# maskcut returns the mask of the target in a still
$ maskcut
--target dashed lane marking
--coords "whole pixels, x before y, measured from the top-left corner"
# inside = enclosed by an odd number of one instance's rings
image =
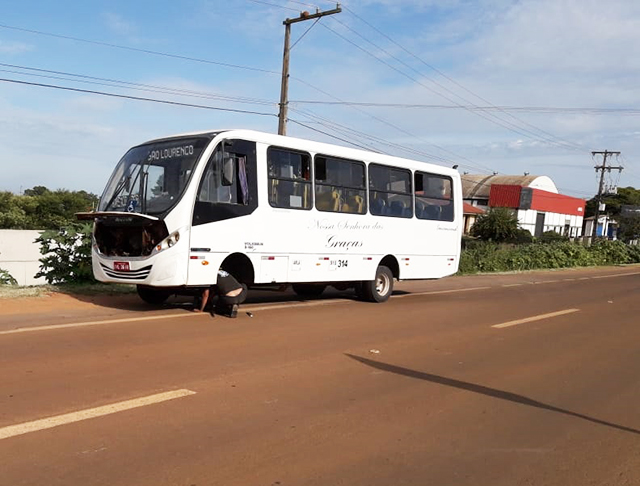
[[[196,392],[186,389],[182,389],[173,391],[166,392],[120,402],[98,407],[32,421],[0,428],[0,440],[46,429],[112,414],[141,407],[159,403],[195,394]]]
[[[491,327],[500,329],[514,326],[526,323],[531,322],[542,320],[559,316],[573,313],[577,312],[581,309],[567,309],[565,310],[549,313],[516,320],[509,321],[504,323],[493,325]]]

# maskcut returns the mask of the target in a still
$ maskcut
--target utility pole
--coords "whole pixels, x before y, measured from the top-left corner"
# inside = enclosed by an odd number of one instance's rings
[[[285,26],[285,32],[283,62],[281,88],[278,130],[278,135],[286,135],[286,127],[288,104],[289,58],[290,60],[290,40],[291,24],[303,21],[314,19],[333,14],[340,13],[341,9],[340,4],[337,4],[335,9],[321,12],[317,9],[316,13],[312,14],[306,11],[301,13],[299,17],[291,19],[287,18],[283,23]]]
[[[594,167],[596,172],[600,171],[600,177],[598,193],[596,197],[596,203],[594,223],[592,226],[591,242],[593,243],[597,235],[597,229],[600,212],[600,207],[604,185],[604,177],[605,171],[610,173],[612,169],[622,171],[623,167],[619,166],[607,166],[607,158],[612,155],[620,155],[619,151],[606,151],[592,151],[592,156],[601,155],[603,156],[602,165]]]

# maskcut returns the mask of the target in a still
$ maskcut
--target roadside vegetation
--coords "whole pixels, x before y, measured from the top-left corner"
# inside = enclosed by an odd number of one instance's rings
[[[75,213],[92,210],[97,205],[98,197],[85,191],[51,190],[43,186],[37,186],[30,189],[26,189],[23,194],[17,195],[7,191],[0,191],[0,229],[39,230],[55,230],[72,223],[76,220]]]
[[[6,270],[0,269],[0,298],[34,295],[55,291],[74,294],[96,295],[130,293],[135,292],[135,285],[110,285],[98,283],[93,277],[91,259],[91,224],[76,222],[74,213],[93,209],[97,202],[96,196],[83,191],[73,192],[62,190],[52,191],[38,185],[19,196],[0,191],[0,229],[45,229],[37,240],[42,255],[40,269],[35,277],[44,277],[48,285],[35,288],[19,288],[16,281]],[[520,228],[513,212],[504,208],[494,208],[478,218],[472,229],[472,235],[463,239],[459,274],[521,271],[640,263],[640,246],[630,245],[622,241],[596,240],[590,247],[570,240],[554,232],[548,232],[534,239],[529,232]],[[628,240],[637,239],[640,234],[640,216],[620,216],[622,237]],[[615,203],[620,207],[623,203],[634,202],[640,192],[632,188],[623,188]]]
[[[586,246],[579,242],[572,242],[567,238],[552,231],[546,232],[539,238],[535,238],[527,231],[519,228],[515,215],[507,208],[494,208],[478,218],[472,229],[472,237],[464,239],[459,274],[469,274],[485,272],[502,272],[535,270],[640,263],[640,246],[628,244],[620,240],[614,241],[598,239],[590,246]],[[632,232],[628,239],[635,237]]]

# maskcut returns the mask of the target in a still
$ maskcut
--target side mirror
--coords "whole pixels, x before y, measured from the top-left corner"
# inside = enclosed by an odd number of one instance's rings
[[[234,184],[234,180],[235,168],[234,159],[231,157],[225,157],[223,162],[222,179],[222,186],[230,186]]]

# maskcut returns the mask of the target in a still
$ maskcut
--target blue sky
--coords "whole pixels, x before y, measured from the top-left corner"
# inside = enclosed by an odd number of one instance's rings
[[[612,176],[610,183],[640,188],[640,84],[640,59],[633,54],[640,43],[640,3],[623,0],[598,1],[592,0],[355,0],[344,3],[341,14],[292,25],[292,43],[312,27],[292,49],[288,135],[346,145],[351,143],[387,153],[445,165],[457,164],[468,173],[538,174],[550,176],[563,193],[589,198],[598,188],[591,151],[615,150],[623,153],[611,163],[626,167],[620,176]],[[332,9],[336,3],[324,1],[240,0],[128,1],[53,1],[0,2],[0,75],[1,79],[256,112],[248,114],[176,106],[0,81],[0,189],[16,192],[38,185],[100,193],[117,160],[131,145],[169,134],[221,128],[251,128],[276,133],[285,17],[297,17],[301,10]]]

